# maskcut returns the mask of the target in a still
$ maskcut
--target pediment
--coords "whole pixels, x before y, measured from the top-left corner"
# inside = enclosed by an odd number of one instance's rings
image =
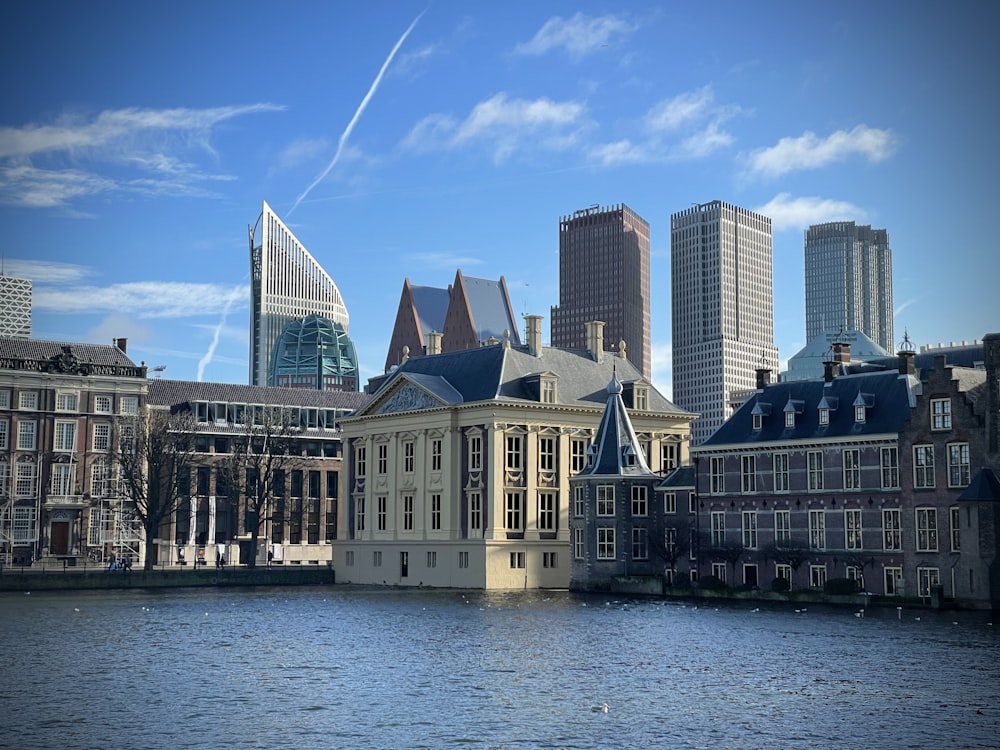
[[[435,396],[402,376],[392,388],[369,409],[364,410],[368,414],[388,414],[439,408],[447,405],[445,401]]]

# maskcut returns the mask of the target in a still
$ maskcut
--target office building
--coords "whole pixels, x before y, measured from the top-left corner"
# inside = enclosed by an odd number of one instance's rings
[[[31,338],[32,292],[32,284],[30,280],[12,277],[0,274],[0,336],[10,336],[24,338]]]
[[[671,257],[673,400],[677,406],[700,415],[692,426],[692,446],[701,443],[720,427],[731,412],[732,393],[754,388],[754,364],[776,370],[778,353],[774,345],[771,219],[720,200],[694,206],[671,215]]]
[[[345,333],[349,333],[349,314],[336,284],[269,206],[265,201],[257,224],[249,228],[251,271],[251,316],[250,385],[269,385],[270,356],[277,340],[287,325],[294,320],[317,314],[341,325]]]
[[[893,331],[892,261],[887,231],[849,222],[832,222],[811,226],[805,233],[804,267],[805,277],[806,336],[809,341],[823,333],[842,329],[861,331],[886,351],[894,350]]]
[[[268,382],[277,387],[354,391],[359,391],[359,376],[355,346],[340,323],[335,323],[320,315],[315,314],[289,322],[277,340],[271,356]]]
[[[615,351],[624,341],[626,348],[625,356],[648,380],[651,374],[650,311],[650,236],[648,223],[623,203],[606,209],[596,205],[561,218],[559,228],[559,305],[551,308],[551,346],[559,348],[586,349],[586,326],[591,321],[597,320],[605,322],[605,336]]]

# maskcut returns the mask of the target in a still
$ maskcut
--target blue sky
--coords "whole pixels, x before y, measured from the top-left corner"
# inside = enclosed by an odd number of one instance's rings
[[[775,338],[782,362],[804,345],[803,230],[811,223],[844,219],[888,229],[893,250],[896,339],[906,330],[916,345],[975,338],[1000,329],[996,217],[1000,174],[1000,53],[994,42],[1000,6],[992,3],[754,3],[448,2],[50,2],[6,5],[0,35],[4,100],[0,115],[0,251],[6,273],[33,279],[35,338],[103,343],[125,335],[130,355],[176,379],[247,382],[249,311],[247,230],[267,201],[336,281],[347,305],[364,378],[381,372],[404,278],[421,285],[448,286],[459,267],[468,276],[506,279],[516,313],[542,314],[546,342],[551,306],[558,303],[558,219],[582,207],[626,203],[651,223],[653,382],[670,394],[669,216],[695,203],[719,199],[761,211],[774,222]]]

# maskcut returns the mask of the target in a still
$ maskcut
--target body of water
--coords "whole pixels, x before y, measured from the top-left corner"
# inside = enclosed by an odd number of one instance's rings
[[[212,748],[712,748],[995,748],[1000,746],[1000,630],[987,614],[870,610],[862,617],[850,609],[699,605],[546,592],[367,591],[336,587],[280,589],[211,589],[0,594],[0,747],[32,748]]]

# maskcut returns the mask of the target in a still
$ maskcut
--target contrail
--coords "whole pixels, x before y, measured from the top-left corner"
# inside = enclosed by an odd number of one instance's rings
[[[331,161],[323,172],[300,194],[285,216],[290,215],[300,203],[329,173],[338,162],[344,147],[354,128],[376,91],[388,67],[391,63],[395,55],[426,11],[425,8],[412,22],[396,43],[385,60],[369,89],[341,136],[339,140],[337,149]]]
[[[240,286],[235,288],[227,298],[220,320],[214,330],[212,341],[206,353],[199,361],[196,380],[201,383],[205,368],[210,364],[213,358],[228,314],[233,304],[244,291],[244,287]]]

